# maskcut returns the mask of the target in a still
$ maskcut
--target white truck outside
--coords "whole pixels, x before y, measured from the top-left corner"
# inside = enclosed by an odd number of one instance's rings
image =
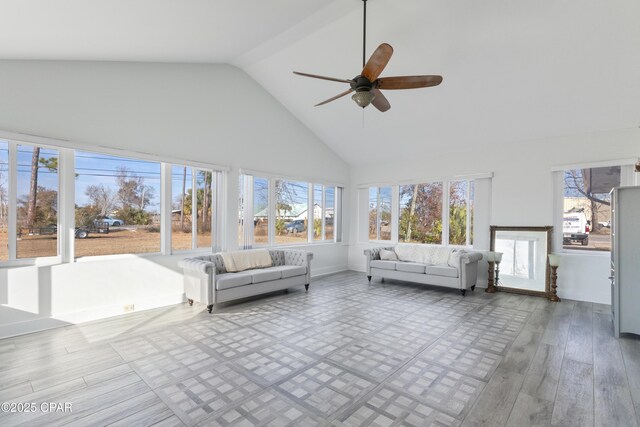
[[[568,245],[574,242],[577,242],[584,246],[588,245],[589,233],[589,224],[583,211],[579,211],[577,212],[568,212],[564,213],[563,228],[563,244]]]

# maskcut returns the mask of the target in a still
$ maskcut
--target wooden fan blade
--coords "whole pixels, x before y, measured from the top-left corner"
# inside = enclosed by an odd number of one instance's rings
[[[326,104],[342,97],[349,94],[349,93],[353,92],[353,89],[350,89],[337,95],[322,102],[315,105],[316,107],[319,106]]]
[[[443,80],[442,76],[434,75],[433,76],[427,75],[421,76],[407,76],[387,77],[379,78],[375,85],[378,89],[391,90],[420,88],[436,86],[440,84]]]
[[[390,104],[386,98],[379,89],[373,89],[372,88],[371,93],[375,95],[375,97],[372,103],[379,111],[384,112],[385,112],[391,108]]]
[[[350,83],[353,81],[349,79],[340,79],[336,78],[317,75],[293,71],[294,74],[307,77],[326,80],[339,82],[346,83]]]
[[[367,78],[371,82],[375,81],[384,69],[389,61],[393,53],[393,49],[388,43],[383,43],[373,53],[363,69],[361,75]]]

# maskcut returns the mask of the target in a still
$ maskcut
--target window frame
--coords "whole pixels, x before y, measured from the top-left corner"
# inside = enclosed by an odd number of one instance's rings
[[[8,143],[8,179],[7,184],[8,198],[8,207],[7,242],[8,256],[6,260],[0,260],[0,267],[19,266],[38,264],[48,265],[57,263],[61,260],[62,248],[62,227],[63,229],[62,216],[61,196],[63,183],[62,176],[62,158],[64,149],[50,144],[45,144],[0,137],[0,141]],[[57,239],[56,244],[56,255],[49,256],[17,258],[17,242],[18,234],[17,213],[18,205],[17,201],[18,183],[18,146],[25,146],[36,147],[54,150],[58,152],[57,192],[56,201],[58,207],[56,223],[57,230],[56,235]]]
[[[607,167],[620,166],[621,170],[621,175],[620,186],[640,186],[640,173],[634,173],[634,166],[639,160],[635,158],[612,160],[552,166],[551,171],[553,176],[554,200],[553,206],[554,230],[561,230],[553,235],[553,247],[555,251],[564,255],[589,256],[610,257],[611,249],[607,250],[591,250],[578,247],[574,249],[566,249],[563,242],[564,206],[564,201],[565,181],[564,176],[566,171],[577,169],[587,169]]]
[[[476,228],[472,224],[475,219],[475,215],[470,214],[471,205],[475,211],[475,200],[472,204],[471,193],[471,188],[474,187],[474,198],[475,196],[475,180],[481,178],[486,178],[485,174],[476,176],[443,178],[437,178],[422,180],[415,180],[391,184],[378,184],[359,187],[367,190],[367,236],[369,236],[368,228],[369,226],[369,212],[370,192],[372,188],[377,188],[378,199],[377,203],[378,221],[379,222],[380,202],[380,188],[391,188],[392,196],[391,218],[392,225],[391,240],[379,240],[379,224],[377,228],[377,239],[367,239],[368,243],[382,244],[407,245],[450,246],[455,248],[468,249],[473,248],[473,240],[471,236],[470,230]],[[399,236],[400,206],[399,190],[400,186],[411,185],[419,185],[434,184],[437,183],[442,184],[442,210],[441,214],[442,224],[442,234],[441,243],[427,243],[407,242],[401,241]],[[449,234],[450,224],[450,191],[452,182],[466,182],[467,186],[465,200],[467,212],[466,219],[466,245],[454,245],[449,243],[450,238]]]
[[[9,169],[7,186],[8,194],[8,216],[7,233],[8,259],[0,259],[0,268],[8,268],[35,265],[53,265],[80,262],[91,262],[97,260],[148,257],[163,255],[172,255],[171,240],[171,166],[176,165],[212,172],[213,176],[211,189],[213,205],[211,231],[213,235],[211,246],[174,251],[181,254],[191,253],[204,253],[220,250],[224,226],[226,193],[224,185],[229,167],[189,160],[164,158],[156,155],[113,148],[99,147],[45,137],[19,134],[0,130],[0,141],[8,143],[8,162]],[[112,254],[84,256],[75,259],[75,184],[76,152],[84,152],[158,163],[160,167],[160,250],[156,252]],[[58,183],[57,205],[57,256],[25,258],[17,258],[17,149],[19,145],[34,146],[58,151],[59,156],[57,185]]]
[[[238,201],[242,200],[243,205],[237,218],[242,218],[242,231],[243,239],[240,239],[240,231],[237,236],[239,249],[290,247],[313,245],[323,245],[341,243],[342,226],[335,225],[342,222],[341,203],[337,200],[344,193],[344,187],[340,184],[311,179],[290,177],[240,169],[240,177],[239,194]],[[307,184],[307,237],[305,241],[280,243],[276,242],[276,233],[275,229],[277,216],[276,207],[276,181],[282,181],[302,183]],[[253,183],[256,178],[266,180],[268,184],[268,239],[267,243],[256,244],[254,240],[253,201],[254,188]],[[326,239],[324,219],[326,208],[326,190],[329,186],[334,188],[334,235],[332,239]],[[313,220],[315,220],[315,207],[314,189],[316,185],[322,185],[321,214],[323,219],[322,232],[322,240],[313,238]],[[247,201],[249,193],[252,199]]]

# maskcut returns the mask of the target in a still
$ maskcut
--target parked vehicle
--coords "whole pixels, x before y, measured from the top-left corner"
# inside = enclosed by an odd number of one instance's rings
[[[124,221],[122,220],[109,215],[102,217],[95,218],[97,219],[93,222],[97,225],[107,224],[109,226],[120,226],[124,225]]]
[[[577,242],[584,246],[588,245],[590,228],[589,222],[586,218],[586,216],[583,211],[564,212],[563,231],[563,244],[567,245],[572,243]]]
[[[598,224],[603,227],[608,228],[612,227],[611,226],[611,222],[609,221],[602,221],[604,222],[599,222]]]
[[[294,233],[292,232],[299,233],[305,231],[305,221],[303,220],[293,220],[285,226],[285,231],[289,233]]]

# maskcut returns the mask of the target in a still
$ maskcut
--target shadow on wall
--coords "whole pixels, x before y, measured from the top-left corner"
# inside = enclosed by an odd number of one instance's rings
[[[109,259],[100,259],[48,266],[31,265],[0,269],[0,337],[14,336],[66,325],[76,324],[116,316],[133,311],[137,312],[182,303],[184,299],[182,272],[177,265],[179,257],[159,256],[131,256]]]

